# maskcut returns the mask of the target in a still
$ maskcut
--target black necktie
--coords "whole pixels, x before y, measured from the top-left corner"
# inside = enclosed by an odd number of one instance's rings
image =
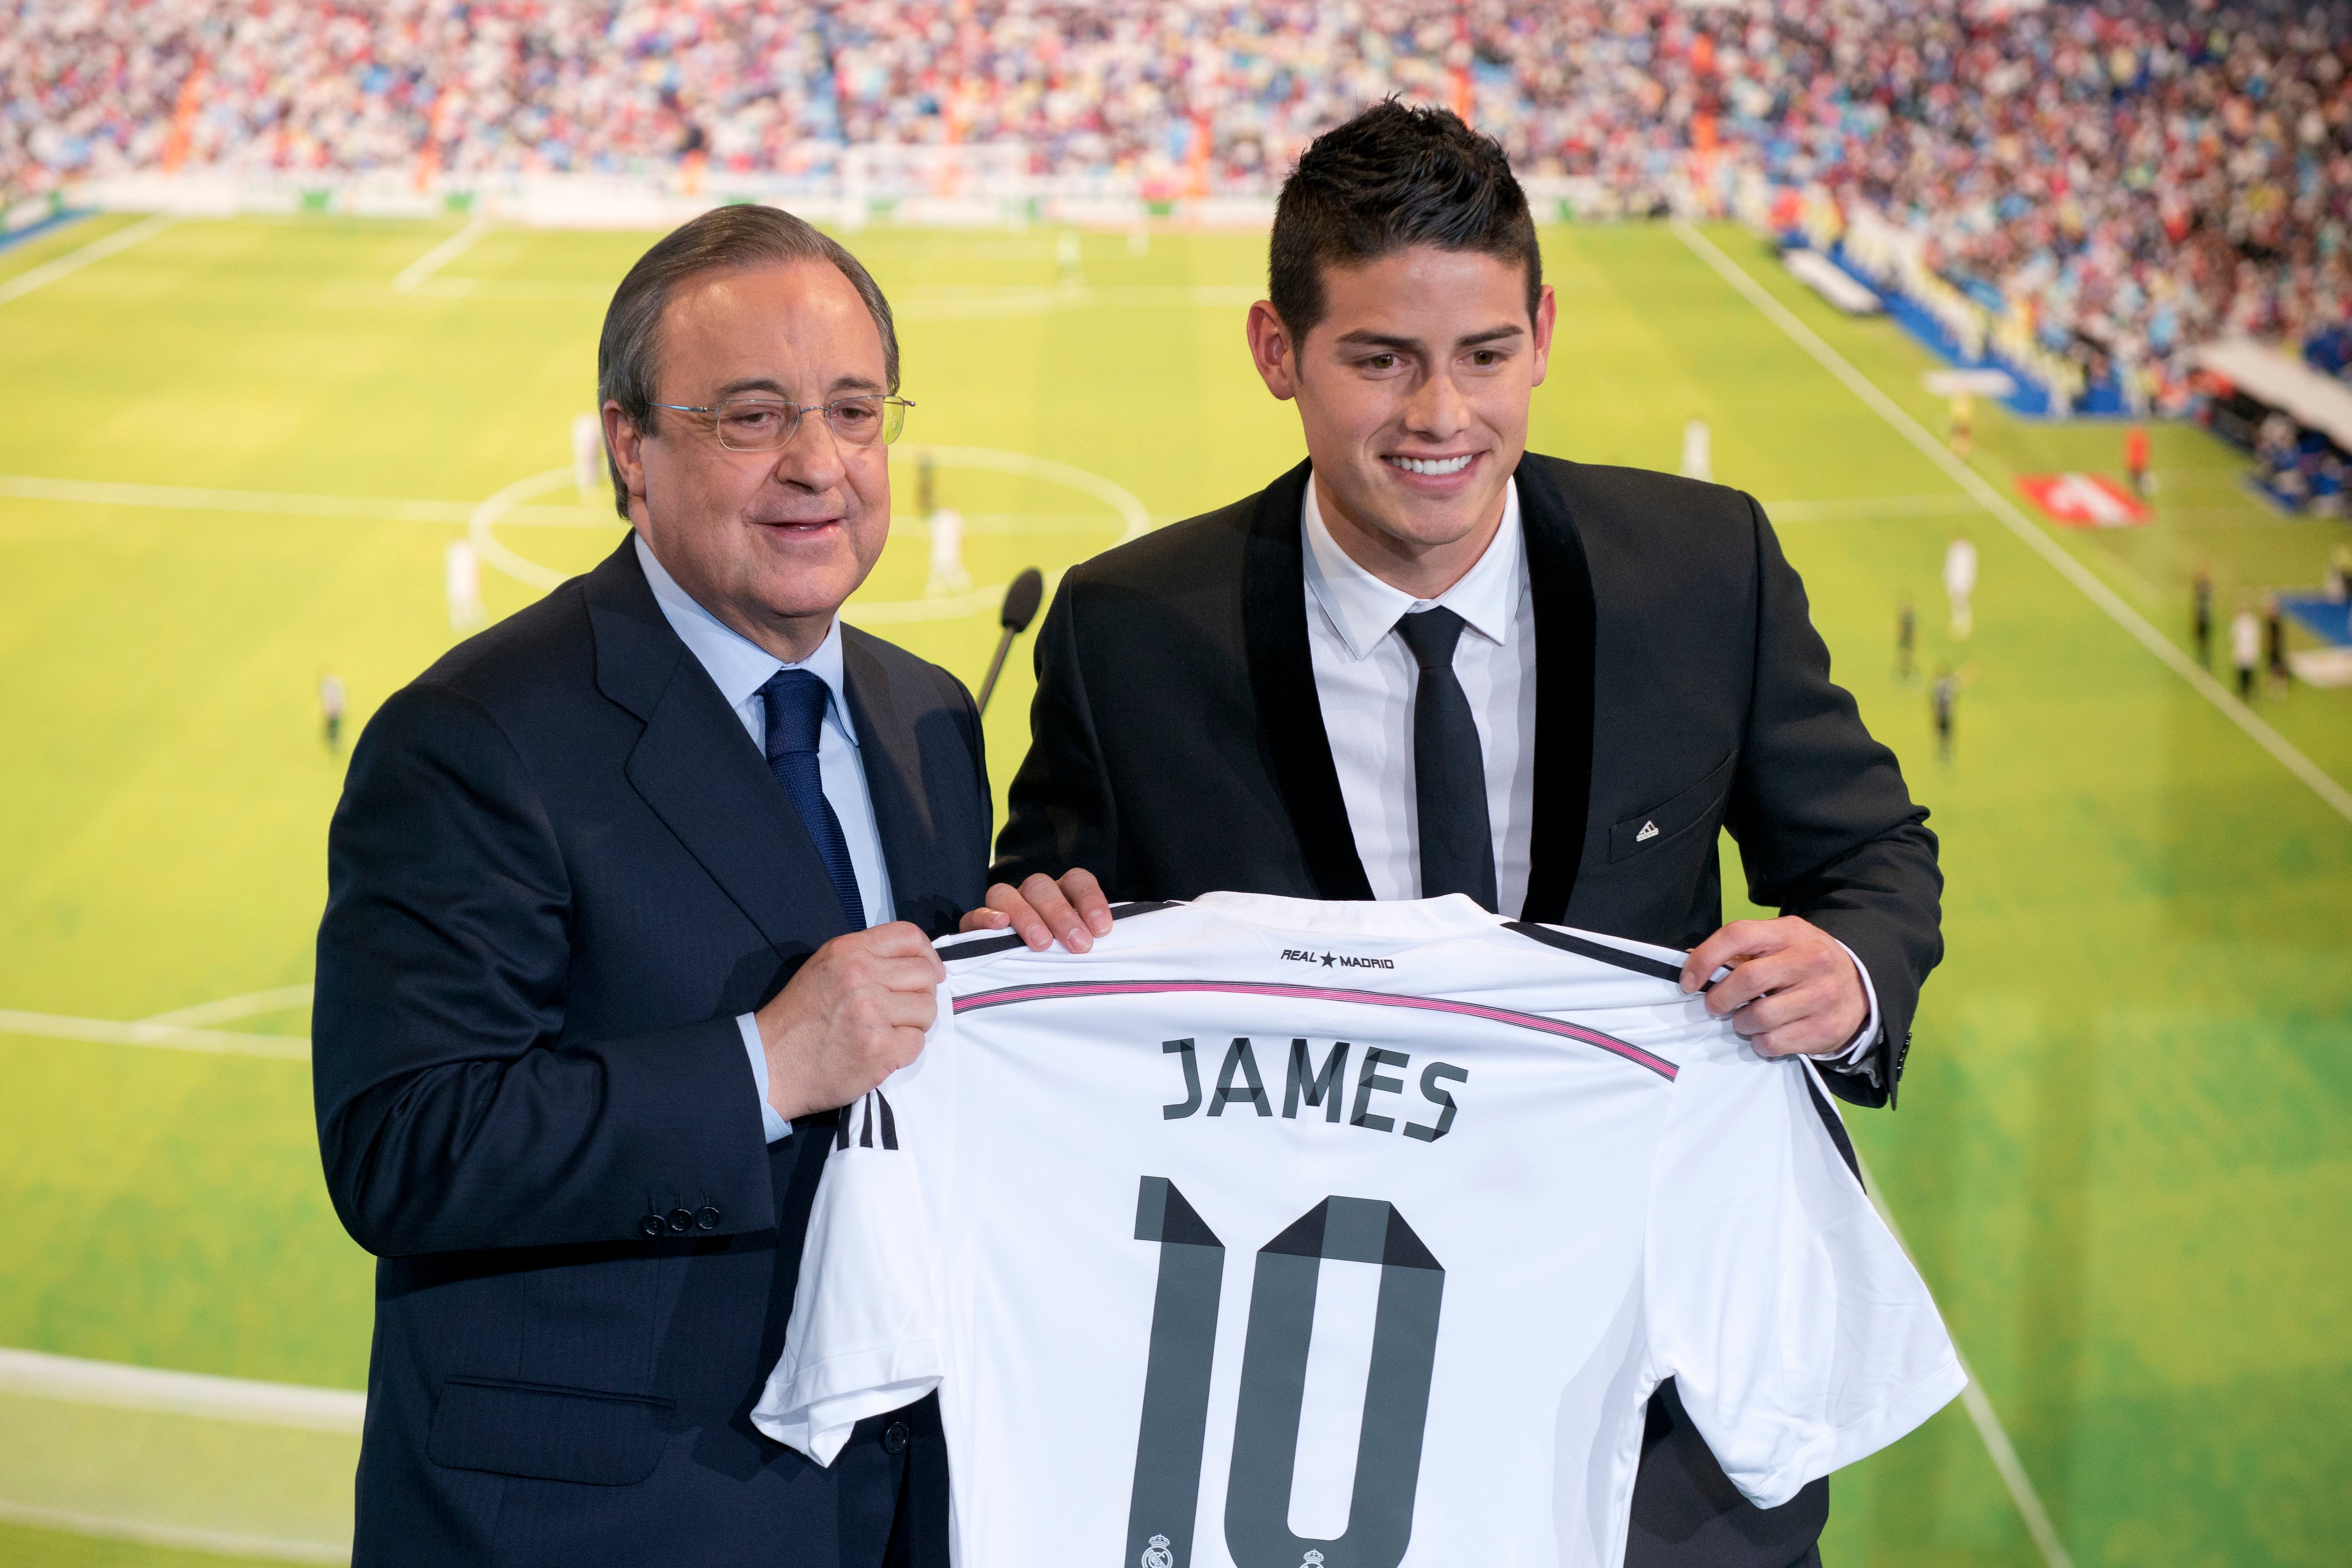
[[[1414,702],[1413,754],[1422,897],[1465,893],[1491,913],[1497,904],[1496,879],[1482,748],[1469,703],[1453,667],[1453,658],[1465,622],[1443,606],[1403,615],[1396,625],[1420,667]]]
[[[843,829],[823,789],[818,747],[829,691],[820,676],[805,669],[780,669],[761,689],[766,717],[765,754],[771,769],[783,788],[821,856],[853,931],[864,929],[867,922]]]

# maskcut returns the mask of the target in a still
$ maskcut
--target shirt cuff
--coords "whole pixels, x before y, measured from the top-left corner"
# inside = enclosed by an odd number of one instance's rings
[[[770,1076],[763,1046],[754,1013],[744,1013],[736,1019],[754,1077],[765,1141],[772,1144],[792,1135],[792,1124],[769,1103]],[[1876,1015],[1874,1002],[1873,1019],[1874,1024]]]
[[[1840,947],[1853,962],[1861,979],[1868,1007],[1868,1013],[1862,1030],[1847,1046],[1836,1051],[1826,1053],[1816,1059],[1827,1064],[1864,1073],[1875,1084],[1878,1074],[1869,1058],[1880,1040],[1883,1028],[1877,997],[1867,968],[1851,948],[1840,941]]]

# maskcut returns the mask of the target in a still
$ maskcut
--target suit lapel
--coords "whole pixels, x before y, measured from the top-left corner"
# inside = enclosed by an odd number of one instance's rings
[[[1274,778],[1320,898],[1367,901],[1373,896],[1350,829],[1317,691],[1308,641],[1300,517],[1310,465],[1303,463],[1260,493],[1246,549],[1243,584],[1244,640],[1262,747],[1273,765]]]
[[[1537,709],[1529,883],[1521,919],[1560,924],[1579,873],[1589,813],[1594,724],[1595,600],[1590,569],[1576,525],[1546,460],[1528,454],[1516,470],[1536,625]]]
[[[861,761],[881,841],[898,917],[931,929],[950,929],[962,912],[948,891],[950,880],[942,874],[940,833],[926,785],[923,764],[915,727],[895,700],[887,670],[867,647],[865,634],[845,625],[843,638],[845,685]]]
[[[599,689],[641,719],[646,727],[624,769],[634,788],[772,946],[782,951],[807,950],[848,928],[822,859],[775,779],[703,668],[667,625],[625,538],[621,549],[589,578],[586,597],[595,644]]]

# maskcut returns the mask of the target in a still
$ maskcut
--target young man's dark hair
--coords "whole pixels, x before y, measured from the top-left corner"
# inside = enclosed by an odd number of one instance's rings
[[[1528,317],[1533,321],[1543,289],[1538,246],[1529,206],[1500,145],[1443,108],[1408,106],[1391,98],[1311,142],[1280,193],[1270,244],[1269,300],[1295,340],[1303,340],[1325,312],[1324,268],[1362,265],[1416,244],[1489,255],[1524,267]]]

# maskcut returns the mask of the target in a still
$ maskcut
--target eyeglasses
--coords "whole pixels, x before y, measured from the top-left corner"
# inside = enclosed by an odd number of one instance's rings
[[[891,444],[900,436],[911,402],[896,396],[862,395],[840,399],[820,405],[802,405],[780,400],[755,398],[729,398],[715,405],[652,405],[659,409],[710,415],[719,444],[732,451],[768,452],[781,449],[792,441],[807,412],[821,413],[835,439],[845,445],[862,447]]]

